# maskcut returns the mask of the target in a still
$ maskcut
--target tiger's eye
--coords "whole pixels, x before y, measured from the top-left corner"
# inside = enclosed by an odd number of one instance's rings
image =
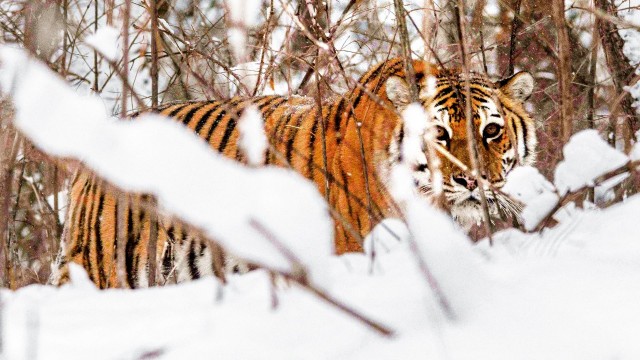
[[[444,128],[440,126],[436,126],[435,129],[435,135],[437,140],[440,141],[444,141],[448,140],[449,136],[447,130]]]
[[[486,138],[492,138],[498,135],[501,129],[499,125],[495,123],[491,123],[486,126],[484,130],[484,135],[482,135]]]

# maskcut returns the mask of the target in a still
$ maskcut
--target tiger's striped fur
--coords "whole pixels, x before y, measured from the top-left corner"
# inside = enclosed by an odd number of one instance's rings
[[[403,122],[399,114],[409,103],[409,86],[405,79],[403,59],[392,59],[378,65],[361,77],[356,88],[331,104],[318,108],[314,100],[302,97],[263,96],[249,99],[238,98],[222,101],[189,102],[165,107],[158,112],[182,122],[225,156],[244,162],[244,157],[238,146],[237,122],[244,109],[251,105],[256,106],[263,115],[266,133],[272,145],[265,155],[264,163],[270,165],[289,166],[316,183],[319,191],[328,198],[336,219],[335,245],[337,253],[362,250],[360,240],[384,217],[396,215],[393,204],[385,188],[385,170],[400,160],[399,150],[403,139]],[[521,73],[496,85],[478,76],[471,77],[472,110],[479,150],[489,180],[498,187],[502,185],[507,172],[519,164],[529,164],[534,160],[536,143],[534,122],[523,109],[523,101],[530,94],[533,85],[531,75]],[[68,279],[67,263],[72,260],[86,268],[92,280],[102,288],[116,286],[116,199],[105,183],[87,170],[80,170],[73,181],[70,193],[70,205],[65,226],[62,255],[55,283],[63,283]],[[441,71],[421,61],[413,61],[419,91],[419,99],[432,118],[424,120],[431,126],[437,126],[444,136],[438,140],[452,154],[468,165],[466,122],[464,111],[463,79],[459,74]],[[161,218],[158,223],[158,252],[161,256],[162,273],[166,277],[175,272],[179,281],[213,273],[214,253],[208,244],[191,235],[170,219]],[[150,228],[149,213],[142,204],[146,196],[137,194],[129,197],[125,211],[127,221],[126,254],[127,285],[132,288],[146,285],[147,250]],[[451,203],[453,215],[461,219],[478,217],[479,211],[471,179],[446,158],[441,157],[445,195]],[[427,196],[430,190],[426,163],[415,164],[414,178],[419,191]],[[500,125],[499,134],[487,139],[482,133],[492,122]],[[435,89],[427,89],[430,76],[436,78]],[[491,198],[496,207],[500,205],[499,199]]]

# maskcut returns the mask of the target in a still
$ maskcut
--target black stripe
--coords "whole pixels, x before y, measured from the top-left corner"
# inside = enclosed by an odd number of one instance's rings
[[[270,141],[273,145],[275,147],[281,140],[278,135],[282,133],[282,129],[286,127],[292,116],[292,112],[290,111],[285,118],[278,121],[272,132],[270,136]],[[275,163],[276,159],[275,155],[271,151],[267,151],[266,162],[267,164],[271,163]]]
[[[227,110],[232,110],[232,108],[236,106],[241,102],[244,100],[240,99],[236,99],[226,104],[222,104],[217,108],[222,108],[216,117],[209,130],[205,138],[206,141],[209,142],[214,130],[216,129],[222,119],[226,116],[227,112]]]
[[[400,130],[399,135],[397,140],[398,150],[399,150],[398,155],[398,161],[401,162],[403,161],[402,147],[402,143],[404,138],[404,126],[402,126]]]
[[[434,106],[435,107],[439,107],[441,106],[451,98],[453,97],[457,97],[454,93],[452,96],[448,96],[439,100]]]
[[[340,126],[342,118],[342,115],[344,111],[344,107],[346,102],[344,97],[339,101],[336,112],[333,117],[334,125],[334,129],[337,133],[340,129]]]
[[[130,288],[135,288],[136,282],[136,276],[133,262],[135,255],[135,250],[137,239],[133,232],[133,215],[132,210],[130,204],[127,208],[127,234],[125,248],[125,263],[126,275],[128,283]]]
[[[445,86],[444,88],[436,92],[436,96],[434,96],[434,98],[438,98],[446,96],[452,93],[455,90],[450,86]]]
[[[488,100],[486,98],[482,98],[477,96],[472,96],[472,100],[473,99],[480,102],[481,103],[488,103]]]
[[[283,122],[279,123],[277,128],[274,134],[274,140],[278,143],[282,142],[284,139],[284,134],[291,121],[293,116],[294,116],[294,112],[293,111],[289,111]]]
[[[281,98],[280,96],[279,101],[274,101],[275,105],[271,106],[270,108],[263,112],[263,117],[266,122],[268,117],[272,115],[278,108],[287,102],[287,98]],[[276,158],[272,154],[272,147],[268,146],[266,150],[265,157],[265,164],[271,164],[271,158]],[[281,122],[277,121],[274,127],[278,127]],[[269,139],[271,144],[274,144],[273,138]]]
[[[197,259],[194,244],[193,238],[190,242],[190,244],[188,256],[188,260],[187,260],[190,272],[191,278],[194,279],[198,279],[200,276],[196,263]]]
[[[251,103],[252,104],[257,106],[259,111],[262,112],[262,110],[265,106],[269,106],[269,105],[274,99],[279,97],[275,95],[267,96],[262,96],[250,99]],[[266,99],[266,101],[261,104],[259,103],[264,100]]]
[[[214,120],[211,126],[208,131],[207,135],[205,136],[205,140],[210,143],[210,138],[222,119],[226,114],[226,109],[222,108]]]
[[[187,104],[183,104],[179,105],[176,109],[172,110],[171,112],[166,115],[169,117],[174,117],[183,109],[192,104],[188,103]]]
[[[304,118],[305,113],[301,111],[298,115],[298,117],[295,126],[291,131],[293,131],[293,133],[289,138],[286,145],[286,155],[287,161],[290,165],[291,164],[292,160],[292,152],[295,141],[295,139],[299,131],[300,126],[302,121]]]
[[[92,223],[91,225],[92,217],[92,212],[94,203],[93,199],[95,192],[95,181],[91,181],[91,184],[89,188],[88,201],[89,204],[85,207],[85,213],[83,217],[83,223],[81,227],[84,233],[84,223],[88,222],[87,226],[87,230],[84,237],[86,240],[83,251],[83,256],[84,260],[83,263],[87,264],[86,269],[90,279],[95,283],[98,281],[94,277],[92,269],[93,269],[94,265],[92,261],[90,252],[91,246],[91,239]]]
[[[210,116],[218,109],[220,105],[219,104],[211,107],[211,109],[207,110],[200,119],[194,129],[195,132],[199,135],[202,128],[206,123],[209,119]]]
[[[69,252],[69,258],[74,257],[82,251],[83,241],[78,242],[78,238],[82,240],[82,225],[84,222],[84,214],[85,208],[84,203],[84,199],[91,183],[90,181],[86,181],[82,188],[78,197],[80,200],[80,205],[74,210],[77,212],[70,220],[70,228],[72,229],[77,218],[78,227],[77,225],[76,230],[75,237],[73,232],[69,233],[69,238],[72,242],[73,245]]]
[[[141,247],[145,244],[139,240],[141,240],[143,225],[144,227],[144,220],[146,213],[142,207],[138,206],[137,208],[138,212],[138,220],[136,228],[136,241],[134,253],[135,254],[133,264],[133,268],[135,269],[136,277],[136,287],[138,287],[140,279],[137,275],[138,275],[138,270],[140,267],[141,251]],[[140,201],[144,201],[149,198],[147,195],[143,195],[137,199],[138,205]],[[148,274],[145,270],[145,272],[146,276],[148,280]],[[146,270],[150,264],[147,264]],[[146,239],[149,241],[149,238]]]
[[[200,105],[196,106],[189,110],[187,114],[182,118],[182,122],[184,125],[188,125],[195,114],[198,110],[199,111],[202,107],[201,103]]]
[[[165,251],[164,250],[162,261],[162,274],[165,279],[169,276],[173,267],[174,259],[174,248],[173,241],[169,241],[169,239],[167,239]],[[170,233],[167,231],[167,235]],[[173,231],[173,228],[170,229]]]
[[[259,109],[263,114],[264,121],[276,111],[279,107],[287,102],[287,99],[285,98],[280,97],[276,97],[273,102],[273,103],[277,103],[275,104],[265,111],[263,113],[263,110],[262,105]],[[263,104],[265,107],[272,104],[271,100],[268,104]],[[276,100],[280,100],[281,101],[276,101]]]
[[[265,102],[264,103],[259,105],[258,108],[258,109],[262,114],[265,108],[266,108],[278,100],[279,100],[282,98],[278,96],[274,96],[270,98]],[[283,99],[283,101],[287,101],[285,100]]]
[[[380,81],[383,77],[381,74],[382,70],[385,70],[387,76],[394,73],[398,70],[398,65],[402,65],[399,60],[396,64],[392,65],[386,66],[382,66],[372,72],[370,76],[362,80],[361,84],[363,88],[358,87],[359,92],[357,96],[353,102],[353,108],[356,109],[363,95],[368,96],[364,90],[371,80],[375,78],[379,77]],[[385,65],[388,63],[383,63]]]
[[[206,246],[200,241],[198,241],[199,250],[198,255],[200,257],[204,256],[205,250],[206,250]]]
[[[343,179],[344,185],[344,190],[346,194],[347,198],[347,203],[348,213],[351,219],[352,217],[353,219],[353,210],[351,204],[351,198],[348,185],[348,180],[346,172],[345,172],[343,167],[341,167],[341,174]],[[360,229],[357,230],[360,231]]]
[[[315,147],[316,133],[320,124],[320,119],[315,118],[313,126],[310,134],[309,143],[309,151],[308,149],[309,156],[307,165],[309,174],[308,178],[312,180],[315,178],[313,173],[315,169],[314,165]]]
[[[365,74],[359,81],[362,85],[366,84],[378,75],[379,75],[381,71],[386,70],[395,69],[402,62],[401,59],[396,59],[392,60],[389,60],[381,63],[374,69],[367,74]]]
[[[266,121],[268,117],[276,111],[283,103],[287,102],[287,99],[281,97],[277,97],[277,96],[271,99],[257,107],[260,113],[261,113],[264,121]]]
[[[218,152],[223,153],[234,130],[236,125],[236,121],[233,116],[231,116],[228,122],[224,133],[220,143],[218,147]],[[241,116],[239,112],[237,117]]]
[[[482,96],[486,98],[490,98],[491,96],[491,95],[478,88],[472,87],[470,89],[472,94],[478,95]]]
[[[106,275],[104,267],[103,245],[102,241],[101,232],[101,228],[102,214],[104,207],[104,200],[105,196],[103,191],[100,191],[98,206],[97,216],[96,220],[94,224],[94,229],[96,236],[96,250],[98,267],[99,275],[99,285],[102,289],[104,283],[106,287]]]

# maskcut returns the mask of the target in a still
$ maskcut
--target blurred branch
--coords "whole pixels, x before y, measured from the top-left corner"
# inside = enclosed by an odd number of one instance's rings
[[[462,60],[462,66],[464,74],[464,86],[465,96],[459,96],[459,99],[465,99],[466,132],[468,141],[468,151],[474,178],[477,179],[483,178],[486,169],[482,168],[485,163],[481,161],[475,134],[476,134],[475,123],[472,116],[472,111],[470,81],[470,72],[466,41],[466,31],[465,20],[463,16],[464,6],[463,0],[459,0],[455,9],[455,19],[457,28],[460,56]],[[492,245],[492,227],[488,204],[486,197],[484,184],[478,180],[479,192],[483,215],[483,224],[489,240],[489,244]]]
[[[8,280],[8,285],[10,289],[15,289],[16,285],[10,245],[10,223],[14,217],[11,213],[10,206],[13,186],[14,170],[18,153],[22,143],[20,135],[14,131],[5,131],[4,135],[1,139],[0,145],[11,151],[0,155],[0,225],[0,239],[1,245],[0,249],[4,254],[4,273]],[[0,122],[0,126],[4,126],[8,128],[8,124]]]
[[[565,4],[564,0],[553,0],[552,8],[553,18],[557,32],[558,52],[557,70],[558,78],[558,84],[560,96],[559,100],[560,106],[560,111],[561,131],[563,142],[566,143],[572,134],[573,130],[573,111],[571,91],[571,64],[569,38],[564,9]]]
[[[116,270],[118,287],[123,288],[128,288],[126,265],[127,225],[128,217],[124,207],[126,207],[130,215],[130,210],[128,204],[128,195],[120,192],[117,197],[116,212],[116,224],[115,228],[116,232]],[[129,27],[131,0],[125,0],[124,3],[122,31],[123,53],[122,70],[119,74],[122,79],[122,87],[120,117],[125,118],[127,114],[128,97],[128,93],[130,89],[128,71],[129,55]],[[131,91],[131,93],[135,95],[135,91]]]
[[[151,23],[151,67],[150,71],[151,81],[151,105],[152,109],[157,109],[158,105],[158,39],[159,35],[158,28],[158,0],[149,0]],[[148,282],[149,286],[155,286],[158,280],[157,267],[157,251],[158,229],[158,218],[156,208],[152,211],[148,212],[150,225],[149,234],[149,240],[147,246]],[[156,202],[155,198],[151,197],[149,200],[154,206]]]
[[[507,76],[511,76],[514,74],[515,60],[515,53],[517,34],[518,29],[521,25],[521,21],[520,10],[522,0],[516,0],[515,11],[513,19],[511,26],[511,31],[509,53],[509,63],[508,67]]]
[[[631,66],[629,60],[623,53],[624,42],[619,33],[615,23],[610,20],[609,16],[605,17],[600,15],[602,21],[599,22],[599,33],[602,46],[606,59],[617,93],[623,96],[621,103],[622,110],[625,115],[623,122],[625,147],[624,148],[627,152],[631,149],[632,143],[636,141],[635,134],[639,127],[638,123],[639,119],[632,105],[632,99],[630,94],[623,88],[629,85],[635,74],[635,68]],[[607,0],[595,0],[596,9],[596,15],[601,12],[607,14],[617,14],[617,10],[613,4]]]
[[[158,105],[158,38],[159,34],[158,29],[158,0],[149,0],[151,23],[151,67],[150,71],[151,81],[151,105],[152,109],[156,109]]]

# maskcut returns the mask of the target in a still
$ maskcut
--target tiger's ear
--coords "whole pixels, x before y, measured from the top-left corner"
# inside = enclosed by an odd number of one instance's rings
[[[409,84],[402,78],[397,76],[392,76],[385,82],[386,88],[386,95],[396,108],[401,108],[407,106],[410,102],[411,97]]]
[[[518,101],[523,102],[527,100],[531,96],[535,82],[533,76],[527,72],[520,72],[508,78],[498,81],[496,85],[502,93]]]

